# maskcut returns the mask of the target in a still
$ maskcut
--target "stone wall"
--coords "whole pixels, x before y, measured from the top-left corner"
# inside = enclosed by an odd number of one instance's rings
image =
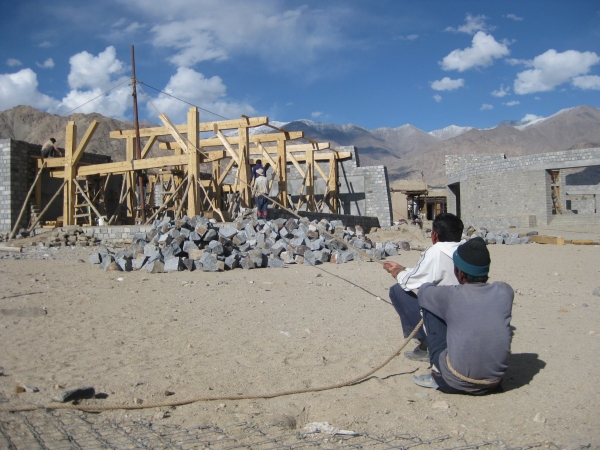
[[[571,188],[566,186],[566,177],[560,169],[591,166],[600,164],[600,148],[590,148],[518,157],[507,159],[504,154],[494,155],[446,155],[446,166],[448,211],[459,214],[466,225],[483,226],[492,229],[504,228],[512,226],[519,227],[545,226],[552,220],[553,211],[551,171],[559,171],[559,176],[555,184],[560,191],[560,203],[562,210],[566,210],[567,193]],[[592,211],[589,200],[582,209],[588,214]]]
[[[35,177],[36,169],[36,160],[31,156],[40,156],[41,145],[32,144],[22,141],[10,139],[1,139],[0,144],[0,232],[10,232],[13,228],[26,197]],[[50,178],[46,172],[42,177],[42,203],[44,207],[62,183],[62,179]],[[111,162],[110,156],[84,153],[81,160],[87,163],[93,164]],[[62,214],[62,193],[54,202],[44,219],[51,220]],[[27,208],[18,227],[28,227],[30,208]],[[30,201],[34,200],[34,193]]]

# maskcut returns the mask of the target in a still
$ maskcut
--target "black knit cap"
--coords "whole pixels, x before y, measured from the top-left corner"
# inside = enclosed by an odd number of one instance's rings
[[[491,262],[490,255],[485,242],[480,236],[475,238],[471,239],[458,247],[453,256],[453,260],[456,267],[464,273],[474,276],[487,276]]]

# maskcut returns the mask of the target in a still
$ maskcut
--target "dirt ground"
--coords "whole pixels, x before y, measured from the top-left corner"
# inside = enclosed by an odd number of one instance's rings
[[[237,270],[219,273],[185,272],[152,275],[145,272],[105,272],[86,262],[91,249],[45,249],[28,247],[25,255],[0,259],[0,364],[5,370],[0,379],[0,407],[48,403],[53,396],[65,389],[88,386],[108,395],[106,399],[84,400],[85,404],[116,405],[170,401],[202,396],[272,393],[283,390],[323,386],[354,378],[384,361],[403,342],[400,322],[387,296],[394,281],[377,262],[296,266],[280,269]],[[504,392],[483,397],[455,396],[415,386],[410,376],[427,372],[427,366],[398,356],[371,378],[359,384],[338,389],[267,399],[201,402],[175,408],[160,408],[168,414],[159,421],[187,426],[236,423],[243,420],[263,425],[279,421],[296,430],[311,422],[326,422],[346,430],[463,436],[469,442],[501,438],[513,447],[542,441],[563,448],[600,447],[600,375],[600,297],[591,294],[600,284],[600,246],[559,246],[529,245],[491,245],[491,280],[505,280],[516,290],[512,324],[515,328],[509,370],[503,382]],[[100,413],[105,419],[153,418],[160,409],[116,410]],[[390,259],[409,266],[417,261],[420,252],[410,251]],[[15,394],[17,384],[35,385],[41,392]],[[381,239],[404,240],[406,232],[384,232]]]

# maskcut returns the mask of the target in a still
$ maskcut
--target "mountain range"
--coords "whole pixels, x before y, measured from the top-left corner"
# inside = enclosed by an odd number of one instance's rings
[[[320,142],[330,142],[332,146],[357,146],[361,165],[387,165],[390,180],[405,178],[425,178],[430,185],[445,185],[444,154],[486,154],[503,153],[510,157],[580,148],[600,146],[600,109],[585,105],[559,111],[551,116],[526,123],[515,121],[505,121],[492,128],[481,129],[451,125],[443,129],[427,132],[408,124],[393,128],[388,127],[368,129],[353,124],[339,125],[323,123],[302,119],[287,123],[275,122],[271,124],[292,131],[303,131],[306,137]],[[39,144],[54,136],[60,145],[64,144],[65,128],[68,121],[74,120],[81,136],[93,119],[98,120],[100,124],[88,148],[90,152],[109,155],[116,161],[124,159],[125,150],[123,141],[109,138],[109,131],[120,129],[133,129],[133,124],[95,114],[76,114],[66,117],[57,116],[26,106],[18,106],[0,113],[0,138],[11,138]],[[274,132],[272,128],[260,127],[252,130],[253,133]],[[151,154],[157,156],[163,152],[155,148]],[[156,126],[149,122],[142,122],[141,126]]]

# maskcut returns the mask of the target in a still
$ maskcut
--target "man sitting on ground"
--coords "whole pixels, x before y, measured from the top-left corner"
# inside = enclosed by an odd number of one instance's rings
[[[413,291],[417,290],[426,282],[438,285],[457,285],[458,281],[454,274],[454,265],[451,257],[459,244],[464,226],[461,220],[456,216],[450,213],[442,213],[435,218],[432,225],[431,240],[433,245],[425,250],[414,268],[407,268],[390,261],[384,263],[385,270],[399,282],[390,288],[390,299],[400,318],[405,339],[409,335],[421,319],[420,308],[418,304],[417,296]],[[405,352],[405,357],[412,360],[429,362],[429,356],[425,332],[422,327],[414,336],[420,343],[413,351]]]
[[[64,156],[60,150],[55,146],[56,140],[52,136],[49,140],[44,143],[41,149],[41,155],[43,158],[54,157],[58,157],[60,154],[60,157],[64,157]]]
[[[511,342],[510,320],[514,293],[512,288],[504,282],[487,283],[490,264],[490,255],[484,240],[478,236],[459,246],[453,256],[455,274],[460,284],[456,286],[436,286],[430,283],[423,284],[419,290],[418,300],[423,313],[424,325],[427,330],[427,339],[432,367],[432,373],[413,377],[413,381],[420,386],[438,389],[446,393],[457,393],[479,395],[491,392],[498,387],[507,369]]]

